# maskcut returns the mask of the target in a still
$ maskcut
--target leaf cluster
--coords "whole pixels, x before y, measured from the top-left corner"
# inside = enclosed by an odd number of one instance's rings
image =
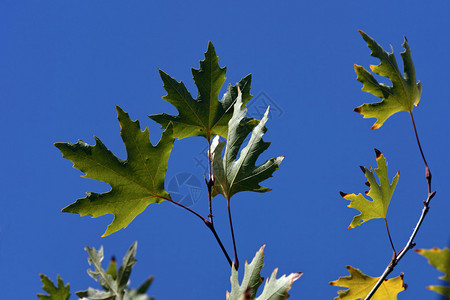
[[[102,266],[102,262],[104,258],[103,246],[97,251],[95,248],[85,247],[85,249],[89,254],[88,263],[94,267],[87,270],[88,274],[101,285],[101,289],[89,288],[84,291],[79,291],[75,293],[80,299],[103,300],[155,300],[151,297],[148,297],[146,293],[154,278],[150,277],[137,289],[129,288],[128,285],[132,269],[136,262],[135,258],[137,247],[137,242],[134,242],[123,257],[122,264],[117,271],[117,264],[114,257],[111,261],[109,266],[106,271]],[[48,295],[37,294],[40,300],[67,300],[70,296],[70,284],[64,285],[62,279],[58,276],[58,286],[55,286],[49,278],[42,274],[40,274],[43,285],[43,289],[50,294]]]
[[[264,281],[260,274],[264,264],[263,260],[264,256],[264,251],[265,245],[263,245],[256,254],[249,265],[246,261],[245,264],[244,274],[241,285],[239,283],[238,272],[234,266],[232,266],[232,274],[230,278],[231,284],[231,292],[227,291],[226,298],[228,300],[255,299],[258,300],[282,300],[289,297],[288,291],[290,290],[293,282],[300,278],[303,273],[302,272],[292,273],[288,276],[284,275],[278,279],[276,278],[278,269],[275,269],[272,273],[270,277],[265,283],[262,293],[257,297],[257,293],[258,289]]]
[[[261,120],[246,117],[247,111],[246,104],[253,97],[250,93],[251,75],[246,76],[233,86],[229,84],[223,97],[219,100],[219,93],[225,81],[226,67],[220,67],[214,47],[211,41],[198,69],[192,69],[193,79],[198,91],[197,98],[192,97],[182,81],[178,82],[160,69],[160,74],[166,94],[163,98],[177,109],[179,115],[160,114],[148,115],[164,129],[160,141],[155,145],[151,143],[148,128],[142,130],[138,121],[134,121],[121,108],[117,107],[120,132],[127,154],[126,160],[118,158],[96,137],[96,144],[91,146],[80,140],[76,143],[56,143],[64,158],[73,162],[73,167],[83,172],[85,177],[105,182],[111,186],[111,190],[104,193],[91,193],[66,207],[61,211],[96,217],[113,213],[114,219],[102,236],[106,236],[126,227],[151,204],[168,201],[185,209],[199,218],[211,231],[231,266],[231,291],[226,294],[227,300],[258,299],[286,299],[293,282],[303,274],[295,273],[277,278],[277,268],[265,283],[261,294],[257,296],[258,289],[264,281],[260,274],[263,266],[264,246],[258,251],[250,264],[245,263],[243,280],[239,284],[238,271],[239,266],[229,200],[237,193],[247,191],[263,193],[272,189],[261,186],[261,182],[271,177],[283,160],[283,156],[271,158],[256,166],[257,159],[271,144],[263,140],[269,113],[269,107]],[[362,90],[380,98],[381,102],[365,104],[353,109],[367,118],[377,118],[371,129],[379,129],[391,115],[404,110],[410,113],[419,148],[425,165],[428,188],[428,195],[424,209],[414,231],[405,247],[400,252],[396,251],[389,232],[387,212],[399,179],[399,172],[391,180],[388,175],[388,165],[385,156],[375,148],[377,168],[361,167],[369,188],[365,195],[341,192],[341,196],[351,203],[347,206],[360,212],[351,222],[348,229],[353,229],[372,219],[383,219],[393,252],[391,263],[380,277],[372,277],[351,266],[347,266],[350,275],[331,282],[333,286],[347,287],[334,299],[397,299],[397,294],[406,289],[402,275],[390,279],[386,279],[407,251],[414,247],[414,238],[428,210],[428,204],[435,192],[431,193],[431,174],[421,147],[412,113],[414,106],[418,105],[422,90],[421,84],[417,81],[408,43],[405,37],[402,54],[403,74],[400,70],[393,52],[387,52],[372,38],[360,30],[361,35],[371,50],[371,55],[379,59],[380,64],[369,66],[374,74],[388,78],[393,86],[379,83],[371,72],[355,64],[356,79],[363,84]],[[207,218],[175,201],[165,189],[164,184],[168,161],[176,139],[181,139],[196,136],[204,137],[208,144],[208,176],[205,180],[208,188],[209,214]],[[101,290],[92,288],[75,294],[92,299],[124,299],[149,300],[145,293],[151,282],[151,277],[137,290],[127,288],[129,276],[135,263],[136,242],[127,251],[120,269],[113,260],[106,271],[102,268],[103,248],[97,249],[86,247],[92,267],[87,273],[101,285]],[[214,227],[211,198],[221,195],[226,199],[234,253],[233,264]],[[39,295],[40,299],[66,299],[70,296],[69,289],[58,276],[58,287],[46,277],[41,275],[44,288],[51,296]],[[447,274],[441,279],[448,280],[448,250],[433,250],[418,251],[429,259],[430,263]],[[429,288],[449,297],[447,287],[433,286]]]

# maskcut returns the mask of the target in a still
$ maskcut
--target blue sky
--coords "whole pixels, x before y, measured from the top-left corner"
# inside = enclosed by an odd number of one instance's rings
[[[404,246],[419,216],[427,192],[423,166],[408,113],[395,114],[378,130],[370,131],[374,119],[365,119],[351,110],[362,103],[379,101],[362,91],[353,69],[355,63],[365,66],[378,63],[356,30],[362,29],[387,49],[392,45],[399,61],[403,36],[408,38],[418,78],[423,84],[422,99],[414,114],[424,150],[433,174],[433,188],[438,192],[416,241],[418,248],[444,247],[449,245],[450,206],[448,189],[450,105],[445,91],[448,87],[450,10],[449,2],[393,1],[232,2],[217,5],[210,2],[96,1],[4,1],[0,3],[0,98],[2,109],[2,194],[0,201],[0,278],[3,299],[32,299],[40,290],[39,272],[55,279],[57,274],[71,284],[73,292],[96,285],[86,272],[88,265],[84,246],[105,246],[105,255],[121,257],[134,240],[138,241],[137,264],[131,277],[131,285],[136,286],[151,274],[156,278],[148,293],[159,299],[222,299],[229,288],[230,268],[209,231],[198,219],[169,203],[150,206],[125,229],[105,238],[100,237],[112,219],[112,215],[93,219],[59,212],[62,208],[84,196],[86,191],[107,192],[108,184],[83,178],[52,144],[56,142],[76,142],[78,138],[92,144],[96,134],[118,157],[125,158],[114,105],[119,105],[143,126],[149,126],[153,143],[159,139],[162,130],[147,115],[165,112],[175,114],[175,109],[160,97],[165,95],[158,68],[184,83],[194,96],[196,92],[190,69],[197,68],[209,41],[213,42],[222,66],[227,66],[227,83],[234,84],[249,73],[253,73],[251,114],[257,117],[262,106],[271,103],[274,110],[264,139],[272,143],[261,159],[282,155],[287,156],[275,176],[263,183],[274,190],[266,194],[240,193],[231,200],[240,261],[250,260],[261,245],[266,244],[264,278],[279,266],[279,274],[301,271],[306,273],[293,285],[291,299],[333,299],[338,289],[327,283],[347,274],[346,265],[351,265],[372,276],[380,276],[392,255],[383,220],[372,220],[353,230],[346,230],[356,211],[346,207],[347,201],[340,197],[339,191],[359,193],[365,191],[364,178],[358,166],[375,166],[374,148],[380,149],[387,158],[391,177],[400,169],[400,179],[388,212],[391,233],[398,250]],[[440,299],[437,295],[425,289],[428,284],[439,284],[440,273],[414,252],[409,252],[394,271],[395,277],[403,271],[408,288],[398,299]],[[205,141],[199,137],[177,141],[169,162],[166,184],[183,172],[202,182],[204,171],[197,161],[204,158]],[[227,220],[225,199],[218,197],[214,201],[217,229],[230,253],[232,249]],[[192,208],[207,216],[206,187],[202,186],[199,199]]]

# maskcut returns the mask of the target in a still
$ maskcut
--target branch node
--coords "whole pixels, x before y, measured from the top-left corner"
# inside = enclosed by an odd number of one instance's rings
[[[436,192],[437,191],[434,191],[430,194],[429,199],[430,200],[435,196]]]

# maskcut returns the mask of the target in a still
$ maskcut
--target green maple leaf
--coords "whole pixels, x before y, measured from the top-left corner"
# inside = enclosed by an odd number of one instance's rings
[[[228,300],[253,299],[260,300],[280,300],[287,299],[289,296],[288,291],[292,288],[292,283],[298,279],[303,273],[299,272],[288,275],[289,276],[284,275],[278,279],[276,278],[278,269],[275,269],[272,273],[271,277],[266,282],[260,297],[255,296],[260,285],[264,282],[264,278],[261,277],[260,273],[264,265],[263,259],[264,257],[264,252],[265,245],[263,245],[255,255],[255,256],[250,264],[245,261],[244,276],[240,285],[239,283],[238,272],[233,264],[232,269],[232,274],[230,278],[231,284],[231,292],[227,291],[226,298]]]
[[[165,114],[151,115],[149,117],[160,124],[162,128],[166,128],[171,121],[173,124],[173,136],[179,139],[192,136],[203,136],[209,141],[214,135],[227,136],[227,124],[232,114],[232,108],[237,96],[237,87],[241,89],[243,96],[242,95],[244,105],[251,99],[252,95],[250,95],[251,74],[242,79],[234,86],[229,85],[226,92],[219,102],[219,93],[225,81],[226,68],[221,68],[218,63],[218,59],[213,44],[209,42],[207,51],[205,54],[205,60],[200,61],[200,69],[192,69],[193,78],[198,90],[198,95],[195,100],[186,88],[183,82],[178,82],[167,74],[160,70],[160,75],[164,84],[164,88],[168,94],[162,98],[176,107],[179,113],[177,116]]]
[[[437,248],[431,249],[422,249],[414,250],[418,253],[422,255],[428,259],[428,263],[434,266],[435,268],[444,273],[445,274],[438,279],[444,280],[450,283],[450,249],[448,248],[441,249]],[[443,295],[446,299],[450,299],[450,286],[445,286],[428,286],[427,288]]]
[[[62,152],[63,157],[73,162],[74,167],[85,173],[84,177],[106,182],[113,188],[107,193],[87,193],[87,197],[78,200],[74,203],[64,208],[63,212],[77,213],[82,216],[89,215],[96,217],[108,214],[114,214],[114,219],[102,236],[106,236],[128,226],[135,217],[145,210],[150,203],[158,203],[171,197],[164,189],[164,180],[167,168],[168,159],[173,146],[172,126],[169,124],[157,145],[153,146],[150,142],[148,128],[141,132],[139,121],[132,121],[128,115],[121,108],[117,107],[118,117],[121,128],[120,132],[127,151],[127,160],[118,159],[96,136],[96,144],[91,146],[80,140],[76,144],[70,143],[56,143],[55,146]]]
[[[366,185],[370,186],[370,190],[365,193],[374,200],[372,201],[368,200],[361,194],[349,194],[340,192],[342,197],[352,202],[347,206],[358,210],[362,213],[354,217],[348,228],[350,229],[360,225],[364,222],[372,219],[379,218],[386,219],[387,210],[399,177],[399,172],[395,175],[391,183],[389,182],[387,161],[383,154],[376,149],[375,148],[376,155],[376,159],[378,167],[375,171],[380,181],[379,185],[376,179],[372,168],[361,167],[368,181]]]
[[[377,81],[372,74],[361,66],[355,64],[355,71],[357,75],[357,80],[364,84],[362,90],[383,99],[381,102],[368,104],[366,103],[356,108],[355,111],[362,114],[366,118],[378,118],[371,129],[376,129],[382,126],[385,121],[392,115],[401,111],[405,111],[412,113],[413,107],[418,105],[422,90],[421,82],[416,82],[415,69],[412,61],[410,49],[406,37],[403,44],[405,51],[401,53],[404,69],[404,78],[400,71],[396,61],[394,53],[388,53],[373,39],[363,32],[359,31],[363,38],[367,43],[368,47],[372,50],[371,55],[380,59],[380,64],[376,66],[371,64],[371,70],[376,74],[389,78],[392,83],[391,87]]]
[[[211,151],[213,155],[213,172],[214,178],[213,197],[221,193],[228,200],[238,192],[244,191],[265,192],[270,191],[270,189],[259,185],[260,182],[271,177],[274,171],[277,170],[284,157],[280,156],[268,160],[260,166],[255,166],[256,161],[260,154],[268,148],[270,143],[262,141],[262,137],[266,130],[265,125],[268,119],[268,109],[259,124],[252,119],[244,117],[248,109],[241,109],[241,93],[239,92],[234,108],[233,117],[229,120],[228,137],[224,155],[222,160],[222,152],[226,142],[219,143],[219,136],[214,137],[211,147]],[[238,160],[237,156],[244,141],[251,131],[251,136],[249,142],[241,151]]]
[[[55,286],[53,282],[46,276],[43,274],[39,274],[41,281],[43,285],[42,289],[48,293],[50,295],[38,294],[37,295],[40,300],[66,300],[70,298],[70,284],[68,284],[64,286],[63,280],[61,279],[59,275],[57,275],[57,286]]]
[[[117,278],[117,263],[114,256],[113,256],[110,261],[110,263],[106,272],[107,274],[111,275],[114,280]]]
[[[334,298],[336,300],[349,300],[364,299],[368,295],[379,279],[379,277],[377,278],[366,275],[358,269],[351,266],[346,266],[351,276],[341,277],[335,281],[329,282],[330,285],[349,288],[346,290],[342,290],[338,291],[339,296]],[[403,275],[400,276],[383,281],[383,282],[371,299],[374,300],[396,300],[398,293],[406,289],[406,285],[403,282]]]

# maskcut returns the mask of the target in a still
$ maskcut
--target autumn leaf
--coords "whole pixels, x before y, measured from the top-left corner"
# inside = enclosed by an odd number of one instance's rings
[[[354,228],[371,219],[380,218],[386,219],[387,210],[399,177],[399,172],[395,175],[391,183],[389,182],[388,171],[388,167],[386,159],[382,153],[376,149],[375,149],[378,168],[374,169],[379,179],[380,183],[379,185],[371,168],[361,167],[368,181],[366,185],[370,186],[370,190],[366,192],[366,195],[373,199],[372,201],[368,200],[361,194],[349,194],[340,192],[341,196],[345,199],[352,202],[347,206],[358,210],[362,213],[354,217],[348,228]]]
[[[264,264],[263,260],[264,258],[264,251],[265,245],[263,245],[256,254],[251,263],[249,264],[245,261],[244,276],[240,285],[239,283],[238,272],[233,264],[232,269],[232,274],[230,279],[231,283],[231,292],[227,291],[226,298],[228,300],[253,299],[260,300],[280,300],[287,299],[289,296],[288,292],[291,288],[293,282],[297,280],[303,273],[300,272],[296,273],[292,273],[288,276],[284,275],[277,279],[276,277],[278,269],[275,269],[272,273],[271,277],[266,281],[262,292],[260,296],[256,297],[257,291],[260,286],[264,281],[260,274]]]
[[[428,259],[428,263],[432,265],[445,274],[438,279],[450,282],[450,249],[448,248],[441,249],[437,248],[426,250],[428,249],[422,249],[414,250],[418,253],[422,255]],[[446,286],[427,286],[427,288],[441,294],[447,298],[445,299],[450,299],[450,287],[447,282]]]
[[[55,146],[62,152],[63,157],[73,162],[74,167],[85,173],[84,177],[106,182],[113,188],[107,193],[87,193],[87,196],[64,208],[63,212],[77,213],[82,216],[89,215],[96,217],[108,214],[114,214],[114,219],[102,236],[106,236],[128,226],[136,216],[143,212],[150,203],[159,203],[165,199],[169,199],[170,195],[164,190],[164,180],[167,168],[168,159],[173,146],[172,126],[169,124],[157,145],[153,146],[150,142],[148,128],[141,132],[139,121],[132,121],[127,113],[117,106],[118,117],[121,128],[120,132],[127,151],[127,160],[118,159],[96,136],[96,144],[91,146],[80,140],[76,143],[56,143]]]
[[[346,266],[351,276],[341,277],[335,281],[329,282],[330,285],[349,288],[346,290],[342,290],[338,291],[339,296],[334,298],[336,300],[349,300],[364,299],[368,295],[379,279],[381,277],[375,278],[364,274],[358,269],[351,266]],[[371,299],[374,300],[396,300],[398,293],[406,289],[406,285],[403,282],[403,274],[394,278],[385,280],[375,293]]]
[[[370,65],[371,70],[376,74],[389,78],[392,83],[392,87],[377,81],[372,74],[361,66],[355,64],[355,71],[357,75],[357,80],[363,84],[362,90],[382,99],[381,102],[366,104],[355,108],[355,112],[361,113],[366,118],[376,118],[377,120],[371,128],[376,129],[382,126],[385,121],[392,115],[401,111],[405,111],[412,113],[413,107],[418,105],[422,90],[421,82],[416,82],[415,69],[412,61],[410,49],[406,37],[403,44],[405,51],[401,53],[404,69],[404,76],[402,75],[397,64],[395,56],[391,47],[392,53],[386,52],[377,42],[362,31],[359,31],[363,38],[367,43],[368,47],[372,50],[371,55],[380,59],[380,65]]]
[[[42,289],[48,293],[48,295],[41,294],[37,294],[38,298],[41,300],[66,300],[70,298],[70,284],[64,285],[64,283],[62,279],[61,279],[59,275],[57,275],[57,286],[55,286],[53,282],[46,276],[43,274],[39,274],[41,281],[43,285]]]
[[[173,136],[179,139],[192,136],[202,136],[210,140],[215,134],[227,138],[227,126],[232,114],[232,107],[236,100],[238,86],[242,92],[242,103],[245,105],[251,98],[250,92],[251,78],[251,74],[240,80],[235,86],[228,85],[227,91],[219,102],[219,93],[225,81],[226,68],[219,67],[218,59],[213,44],[209,42],[207,51],[205,54],[205,60],[200,61],[200,69],[192,69],[193,78],[198,90],[198,95],[195,100],[186,88],[183,82],[178,82],[161,70],[160,75],[164,84],[164,88],[168,94],[162,98],[175,106],[179,113],[177,116],[165,114],[151,115],[149,117],[160,124],[162,128],[166,128],[171,121],[173,124]]]
[[[225,146],[225,142],[219,143],[219,136],[214,137],[211,147],[211,151],[213,154],[213,173],[215,183],[213,189],[213,197],[221,193],[228,200],[238,192],[244,191],[265,192],[270,191],[270,189],[259,185],[260,182],[271,177],[274,171],[277,170],[284,157],[280,156],[268,160],[260,166],[255,166],[256,161],[261,153],[269,147],[270,143],[262,141],[262,137],[266,130],[265,125],[268,119],[268,108],[261,121],[257,124],[251,119],[245,117],[247,109],[241,109],[241,93],[239,92],[234,108],[233,117],[229,120],[228,138],[226,144],[225,152],[222,159],[222,153]],[[245,139],[251,132],[251,136],[247,145],[242,149],[237,160],[239,151]]]

